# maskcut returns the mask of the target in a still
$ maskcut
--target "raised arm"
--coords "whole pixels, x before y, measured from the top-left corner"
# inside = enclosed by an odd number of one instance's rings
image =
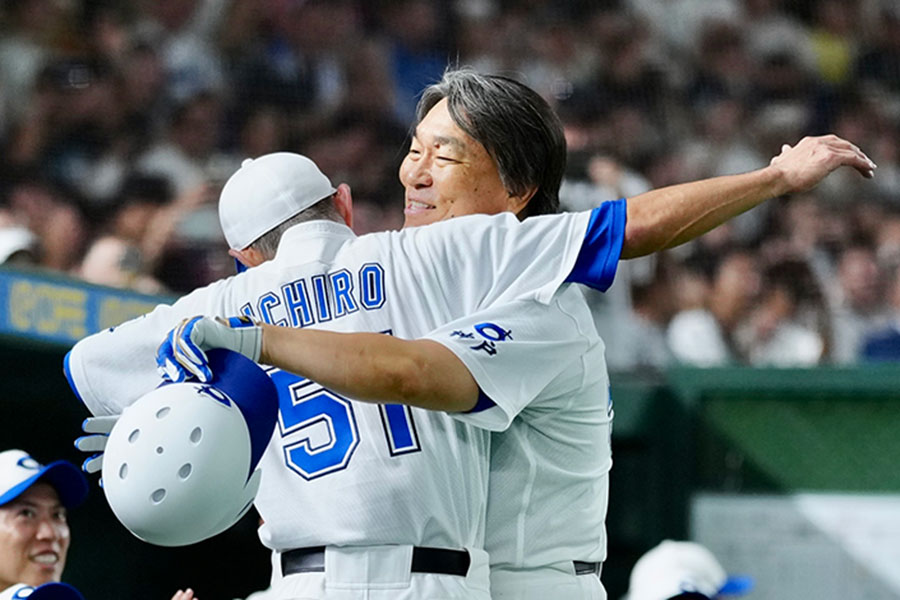
[[[769,199],[786,194],[806,191],[814,187],[830,173],[842,166],[852,167],[865,177],[873,177],[876,166],[861,150],[851,143],[834,135],[806,137],[794,146],[784,145],[781,152],[767,167],[744,174],[719,177],[652,190],[629,199],[627,205],[627,221],[621,258],[632,258],[649,254],[685,243]]]

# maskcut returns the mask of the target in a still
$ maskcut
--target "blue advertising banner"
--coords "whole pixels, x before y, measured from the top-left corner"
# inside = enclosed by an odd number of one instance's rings
[[[98,286],[54,274],[37,271],[22,271],[0,268],[0,334],[17,336],[37,341],[71,345],[85,336],[105,328],[113,326],[150,311],[158,304],[168,302],[167,298]]]

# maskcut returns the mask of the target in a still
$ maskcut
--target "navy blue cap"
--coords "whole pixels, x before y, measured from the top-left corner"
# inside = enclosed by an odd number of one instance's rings
[[[53,582],[34,587],[23,584],[18,584],[6,589],[0,593],[0,600],[84,600],[83,595],[75,588],[68,584],[64,583]]]

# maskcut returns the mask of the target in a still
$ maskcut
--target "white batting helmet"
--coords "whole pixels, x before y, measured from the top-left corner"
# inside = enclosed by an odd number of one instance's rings
[[[277,417],[277,392],[271,380],[259,366],[240,354],[222,349],[207,352],[214,377],[210,383],[189,382],[164,385],[145,395],[125,410],[111,431],[106,447],[102,472],[103,488],[111,509],[122,524],[141,540],[161,546],[182,546],[198,542],[222,532],[238,521],[250,507],[258,489],[261,474],[256,466],[272,435]]]

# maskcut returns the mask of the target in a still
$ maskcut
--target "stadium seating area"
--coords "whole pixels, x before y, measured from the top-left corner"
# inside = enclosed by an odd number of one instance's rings
[[[108,1],[3,0],[0,14],[0,261],[61,271],[95,283],[156,294],[177,294],[234,272],[214,212],[218,189],[243,158],[285,149],[310,155],[333,180],[353,187],[358,233],[400,227],[402,190],[396,178],[418,92],[456,63],[519,78],[546,96],[564,120],[570,151],[562,204],[573,211],[664,185],[758,168],[801,136],[833,132],[857,143],[880,166],[873,181],[849,171],[836,173],[810,194],[770,202],[689,245],[650,259],[623,263],[612,293],[593,298],[612,369],[662,368],[669,364],[799,366],[899,359],[900,342],[893,326],[900,314],[900,5],[894,0],[377,0],[206,0]],[[710,346],[697,337],[704,323],[715,322],[727,344],[719,353],[696,351]]]

